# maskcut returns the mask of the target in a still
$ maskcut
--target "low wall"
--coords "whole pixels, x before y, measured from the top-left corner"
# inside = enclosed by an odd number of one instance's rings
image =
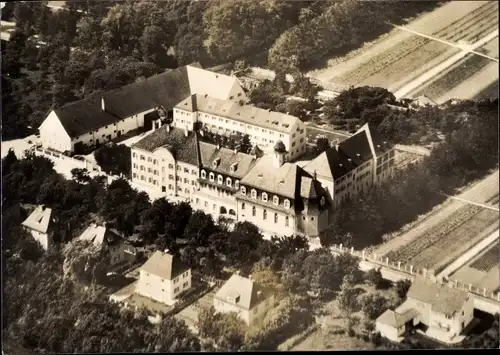
[[[86,169],[90,171],[95,171],[102,172],[101,168],[97,165],[87,160],[79,160],[72,157],[67,156],[59,152],[38,147],[33,150],[36,155],[43,156],[50,158],[54,158],[68,162],[76,167],[74,168],[79,168]]]
[[[396,150],[417,154],[423,156],[429,156],[431,152],[429,149],[419,146],[413,146],[397,144],[396,143],[395,147]]]
[[[485,288],[479,288],[475,287],[471,284],[464,284],[456,281],[452,281],[446,278],[440,278],[436,277],[435,270],[429,269],[417,269],[414,266],[392,261],[387,257],[380,256],[375,253],[369,253],[365,250],[357,251],[352,248],[346,248],[342,244],[330,246],[330,251],[335,254],[348,252],[352,255],[360,258],[359,268],[363,271],[367,271],[376,268],[380,270],[384,278],[394,282],[405,279],[413,280],[417,276],[421,276],[446,285],[453,288],[459,288],[468,291],[476,296],[480,297],[484,301],[477,301],[487,305],[482,308],[491,309],[491,305],[495,305],[500,306],[500,292],[496,292]]]

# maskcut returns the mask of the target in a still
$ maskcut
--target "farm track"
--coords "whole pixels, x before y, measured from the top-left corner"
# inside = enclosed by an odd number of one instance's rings
[[[446,45],[436,46],[432,40],[414,35],[408,39],[398,43],[393,46],[393,50],[386,51],[370,58],[357,68],[346,73],[336,78],[335,81],[343,82],[347,85],[356,85],[366,80],[387,68],[388,73],[383,73],[383,77],[387,77],[396,73],[403,76],[428,62],[446,52],[447,48]],[[430,35],[452,42],[465,41],[475,41],[496,28],[498,25],[498,3],[494,2],[488,2],[465,16],[453,22],[444,28],[434,32]],[[398,80],[390,77],[392,82]],[[408,68],[408,63],[411,63],[411,68]],[[407,60],[403,59],[410,56]]]
[[[439,264],[445,263],[466,245],[474,241],[474,236],[479,236],[482,230],[489,227],[498,220],[498,212],[485,209],[478,206],[468,205],[463,207],[437,225],[427,230],[412,242],[395,251],[390,252],[386,255],[391,259],[411,264],[420,268],[424,267],[429,268],[435,267]],[[488,200],[487,203],[494,204],[498,203],[498,196]],[[444,251],[448,257],[446,261],[441,256]]]

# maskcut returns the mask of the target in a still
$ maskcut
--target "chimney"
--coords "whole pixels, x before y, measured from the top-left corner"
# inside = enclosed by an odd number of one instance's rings
[[[188,137],[188,132],[187,125],[184,129],[184,133],[185,137]]]
[[[237,154],[238,153],[238,149],[236,148],[234,148],[234,154]]]
[[[165,254],[169,253],[169,249],[167,248],[162,252]]]
[[[103,97],[101,97],[101,107],[102,111],[105,111],[105,102]]]
[[[217,143],[216,148],[218,150],[221,148],[220,143]]]
[[[170,132],[171,127],[170,124],[167,124],[167,132]]]

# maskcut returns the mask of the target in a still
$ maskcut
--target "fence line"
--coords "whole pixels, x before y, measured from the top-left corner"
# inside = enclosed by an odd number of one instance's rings
[[[408,275],[412,277],[419,276],[447,285],[448,287],[462,289],[485,298],[500,302],[500,293],[489,289],[476,287],[471,284],[465,284],[445,278],[441,279],[437,279],[435,270],[426,268],[418,269],[411,265],[405,264],[400,261],[392,261],[387,257],[381,256],[374,253],[369,253],[364,250],[360,251],[355,251],[353,247],[349,248],[345,247],[342,244],[338,245],[333,244],[329,249],[334,253],[342,253],[347,252],[356,257],[360,257],[363,261],[378,265],[378,268],[384,268],[396,271]]]

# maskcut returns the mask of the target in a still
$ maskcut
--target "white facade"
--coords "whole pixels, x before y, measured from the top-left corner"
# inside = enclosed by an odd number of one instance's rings
[[[261,323],[268,311],[274,308],[274,294],[268,298],[255,306],[251,309],[245,309],[236,304],[230,300],[225,301],[214,298],[214,307],[216,312],[225,313],[233,312],[237,313],[239,318],[245,322],[249,326],[257,326]]]
[[[196,122],[198,122],[213,132],[222,135],[229,135],[239,133],[243,135],[248,134],[252,145],[256,144],[263,150],[268,152],[272,151],[277,141],[282,141],[287,151],[284,161],[289,161],[298,157],[306,152],[306,132],[304,123],[297,118],[295,125],[289,133],[262,127],[239,121],[237,117],[233,118],[219,116],[199,111],[197,112],[192,112],[175,107],[174,113],[173,123],[175,127],[192,131]]]
[[[140,271],[140,277],[136,289],[136,293],[162,303],[169,305],[173,305],[176,301],[176,297],[182,292],[190,288],[191,286],[191,271],[190,269],[171,280],[165,279],[159,276],[148,273],[143,270]]]
[[[199,185],[197,181],[199,174],[199,170],[197,166],[178,161],[176,161],[173,155],[168,149],[161,147],[152,152],[137,148],[132,147],[131,151],[132,157],[132,181],[136,183],[146,185],[171,196],[178,196],[190,198]]]
[[[73,146],[71,138],[64,128],[57,115],[54,111],[52,111],[43,122],[39,128],[41,142],[43,147],[55,150],[61,152],[67,151],[71,151]]]

